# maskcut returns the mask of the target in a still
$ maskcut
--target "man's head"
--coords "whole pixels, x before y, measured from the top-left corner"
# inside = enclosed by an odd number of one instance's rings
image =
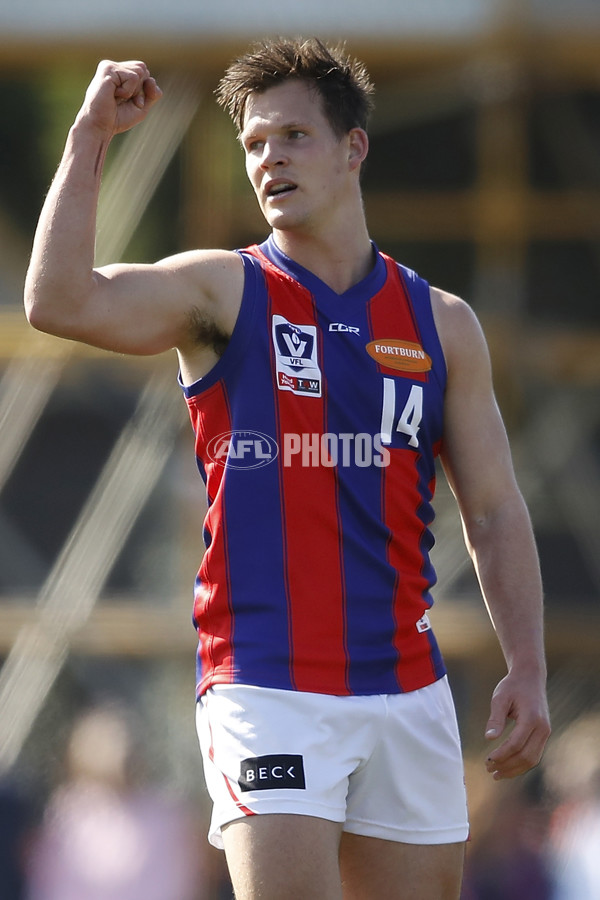
[[[280,39],[261,41],[228,67],[216,91],[217,100],[229,113],[239,132],[243,130],[247,102],[250,95],[259,94],[292,79],[304,82],[321,96],[324,112],[333,130],[340,138],[354,128],[366,129],[373,102],[373,86],[363,64],[347,56],[342,49],[328,47],[317,38],[305,40]]]

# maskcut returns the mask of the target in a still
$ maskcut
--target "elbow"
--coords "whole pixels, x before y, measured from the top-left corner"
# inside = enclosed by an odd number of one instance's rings
[[[30,284],[27,278],[25,285],[24,295],[23,299],[24,303],[24,310],[27,321],[33,327],[38,330],[44,331],[44,315],[43,304],[39,302],[38,296],[34,286]]]
[[[41,327],[41,322],[42,316],[40,310],[40,305],[36,301],[35,293],[26,285],[24,295],[24,310],[27,321],[33,327],[39,330],[43,330]]]
[[[486,547],[496,548],[504,543],[510,536],[519,534],[524,537],[529,533],[530,525],[528,514],[523,498],[519,490],[515,487],[500,501],[495,504],[479,509],[467,516],[463,515],[463,528],[467,547],[472,557]]]
[[[28,277],[26,280],[23,298],[25,315],[30,325],[35,329],[39,331],[61,337],[69,337],[75,320],[75,310],[72,304],[66,305],[67,298],[63,293],[53,289],[47,282],[39,283]]]
[[[24,296],[24,309],[26,318],[29,324],[34,328],[39,331],[52,334],[57,332],[57,324],[52,315],[50,310],[46,304],[40,300],[35,291],[29,290],[26,288]]]
[[[44,301],[44,293],[43,286],[36,272],[32,261],[26,275],[24,287],[23,299],[25,316],[30,325],[34,328],[41,331],[48,331],[46,321],[48,314],[47,309],[47,305]]]

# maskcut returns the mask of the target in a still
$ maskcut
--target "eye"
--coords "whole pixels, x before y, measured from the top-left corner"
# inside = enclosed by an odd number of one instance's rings
[[[253,139],[246,140],[245,145],[246,152],[251,153],[259,152],[263,149],[265,141],[254,137]]]
[[[305,132],[298,129],[293,129],[288,132],[288,138],[292,140],[297,140],[305,136]]]

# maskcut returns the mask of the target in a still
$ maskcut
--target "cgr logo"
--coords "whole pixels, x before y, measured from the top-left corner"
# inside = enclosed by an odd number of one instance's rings
[[[269,464],[278,456],[278,444],[267,435],[257,431],[247,430],[236,430],[219,434],[207,444],[207,454],[213,462],[224,467],[240,469],[255,469]]]
[[[343,323],[330,323],[329,328],[329,332],[337,332],[350,333],[360,335],[360,329],[355,326],[350,326]]]
[[[268,755],[255,758],[249,758],[241,761],[241,773],[238,783],[242,791],[251,791],[281,789],[306,789],[303,759],[302,755],[279,754],[281,755]]]

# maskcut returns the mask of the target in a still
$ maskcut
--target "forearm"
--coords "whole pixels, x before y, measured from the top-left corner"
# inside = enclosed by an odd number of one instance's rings
[[[62,160],[43,207],[35,237],[25,288],[25,310],[32,324],[45,331],[82,340],[97,339],[96,309],[99,290],[104,282],[93,271],[97,204],[104,158],[112,136],[128,130],[141,122],[161,95],[160,89],[142,61],[113,62],[106,60],[101,62],[89,87],[75,123],[69,133]],[[111,319],[113,298],[104,302],[103,321]]]
[[[96,215],[102,168],[109,140],[80,122],[76,122],[69,133],[62,160],[44,203],[35,236],[25,287],[25,307],[28,318],[35,326],[44,330],[57,331],[73,317],[94,286],[93,270],[95,243]]]
[[[489,515],[465,526],[467,541],[485,601],[509,669],[515,669],[545,680],[545,663],[543,629],[543,592],[537,551],[528,512],[520,494],[516,492],[497,509]]]

